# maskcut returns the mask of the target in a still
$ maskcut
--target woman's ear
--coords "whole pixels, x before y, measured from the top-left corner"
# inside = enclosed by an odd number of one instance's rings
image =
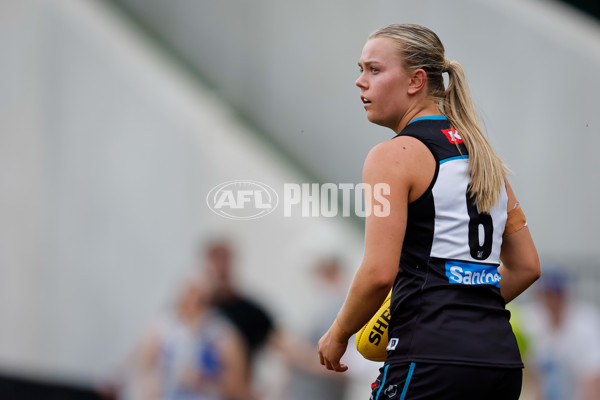
[[[419,68],[413,71],[409,84],[408,89],[408,94],[412,95],[416,94],[424,88],[426,84],[427,80],[427,74],[424,70]]]

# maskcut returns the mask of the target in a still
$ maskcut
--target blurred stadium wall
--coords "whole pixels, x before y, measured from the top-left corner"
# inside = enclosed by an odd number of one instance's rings
[[[253,136],[213,92],[187,76],[132,31],[129,26],[102,3],[86,1],[42,1],[1,2],[0,43],[1,138],[0,150],[2,203],[0,305],[0,367],[6,370],[86,381],[106,373],[121,362],[153,315],[172,300],[181,278],[191,268],[198,242],[216,236],[231,238],[238,254],[239,281],[285,323],[302,320],[306,308],[312,306],[307,268],[317,255],[349,247],[343,253],[348,265],[357,265],[363,240],[354,223],[340,219],[283,218],[283,213],[274,213],[260,220],[234,221],[213,214],[206,205],[206,195],[212,186],[234,179],[251,179],[266,183],[280,192],[284,182],[304,182],[305,178]]]
[[[237,247],[240,285],[270,307],[283,325],[302,329],[301,321],[316,305],[306,269],[319,254],[342,252],[351,271],[359,264],[363,231],[350,219],[285,218],[278,212],[253,221],[230,221],[214,214],[206,207],[205,194],[218,183],[236,179],[254,179],[280,190],[284,182],[359,182],[362,161],[371,146],[391,136],[363,119],[354,83],[361,47],[370,31],[392,22],[413,22],[428,25],[441,35],[449,57],[464,64],[476,102],[496,147],[516,173],[511,180],[525,210],[542,257],[565,259],[586,277],[587,293],[596,294],[598,255],[596,227],[600,225],[596,204],[600,182],[595,171],[600,125],[596,96],[600,87],[600,29],[596,21],[551,1],[425,1],[327,2],[124,0],[107,2],[87,0],[1,0],[0,5],[0,259],[0,367],[5,371],[88,383],[120,363],[152,316],[171,301],[179,280],[191,266],[197,241],[217,235],[231,237]]]

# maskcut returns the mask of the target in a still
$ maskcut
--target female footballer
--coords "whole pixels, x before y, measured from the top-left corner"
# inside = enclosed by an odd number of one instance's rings
[[[388,292],[392,289],[387,357],[379,376],[372,386],[372,399],[455,399],[518,400],[521,389],[523,365],[505,305],[531,285],[540,275],[539,259],[522,211],[508,182],[505,164],[494,151],[480,126],[461,65],[445,58],[443,44],[434,32],[419,25],[395,24],[380,29],[368,37],[359,62],[360,75],[356,82],[361,91],[361,98],[368,121],[392,129],[397,135],[392,139],[375,146],[369,153],[364,164],[363,179],[366,184],[388,183],[390,208],[385,216],[372,214],[367,217],[364,258],[355,276],[344,304],[332,325],[319,342],[319,360],[327,369],[342,372],[348,367],[339,363],[350,337],[362,327],[380,307]],[[447,89],[442,75],[448,75]]]

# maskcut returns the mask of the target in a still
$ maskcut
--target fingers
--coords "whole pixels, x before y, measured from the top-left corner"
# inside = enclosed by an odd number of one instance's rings
[[[336,362],[330,362],[330,364],[331,368],[327,368],[338,372],[344,372],[349,368],[344,364],[342,364],[338,361],[334,361]]]
[[[320,360],[320,364],[325,366],[327,370],[332,370],[338,372],[344,372],[348,370],[348,366],[344,364],[342,364],[338,361],[332,361],[325,358],[324,357],[321,353],[319,353]]]
[[[340,366],[339,363],[333,363],[329,360],[325,358],[321,352],[319,350],[319,356],[320,364],[325,366],[328,370],[342,371]]]
[[[320,364],[325,366],[327,370],[333,370],[332,363],[331,365],[330,361],[325,358],[321,351],[319,351],[318,354],[319,354]]]
[[[329,331],[320,339],[318,346],[319,361],[321,365],[324,365],[326,369],[338,372],[345,372],[349,368],[345,365],[340,363],[340,356],[344,354],[345,346],[340,352],[336,347],[335,343],[332,343],[329,335]]]

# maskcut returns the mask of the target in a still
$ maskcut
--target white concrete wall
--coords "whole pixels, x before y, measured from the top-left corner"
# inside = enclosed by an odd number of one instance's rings
[[[43,312],[40,308],[44,287],[43,276],[45,272],[43,262],[44,234],[43,212],[44,206],[44,141],[43,126],[44,112],[40,95],[43,86],[41,56],[42,19],[39,5],[32,2],[14,2],[2,1],[0,5],[0,63],[1,67],[0,80],[0,281],[0,346],[2,350],[2,364],[33,365],[39,361],[40,343],[43,339],[39,334]]]
[[[282,208],[261,219],[246,221],[227,220],[211,212],[206,204],[206,193],[216,184],[234,179],[256,180],[274,187],[281,195],[284,182],[305,182],[304,178],[258,140],[214,94],[182,73],[102,3],[78,0],[0,2],[0,63],[3,67],[0,76],[0,219],[0,365],[1,369],[88,381],[101,376],[121,362],[153,315],[172,300],[180,279],[190,270],[197,241],[216,234],[230,237],[236,246],[240,286],[270,307],[281,325],[302,329],[318,301],[308,269],[320,253],[341,252],[347,267],[353,270],[360,260],[363,239],[353,223],[342,219],[284,218]]]

